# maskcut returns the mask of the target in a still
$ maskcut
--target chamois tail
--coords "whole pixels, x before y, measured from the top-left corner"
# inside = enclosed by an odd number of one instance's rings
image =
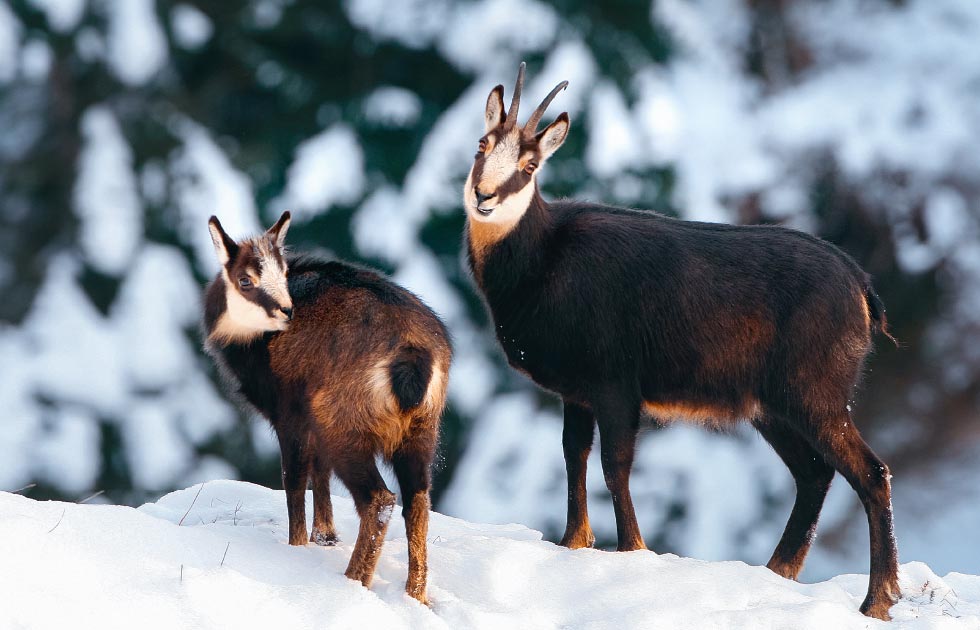
[[[893,336],[889,330],[884,304],[869,283],[865,289],[865,297],[871,322],[871,328],[872,332],[883,334],[894,343],[897,348],[900,345],[897,339]]]
[[[416,408],[421,404],[426,394],[432,375],[433,359],[431,353],[424,349],[412,346],[401,348],[389,367],[392,391],[397,399],[402,412],[407,412]]]

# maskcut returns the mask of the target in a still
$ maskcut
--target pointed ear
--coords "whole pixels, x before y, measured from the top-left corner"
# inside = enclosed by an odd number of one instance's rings
[[[553,123],[537,134],[536,138],[542,161],[546,160],[562,145],[566,138],[570,125],[569,118],[567,112],[562,112]]]
[[[503,85],[497,85],[491,92],[487,100],[485,115],[485,133],[489,132],[504,122],[506,115],[504,110],[503,95],[504,89]]]
[[[267,231],[267,235],[273,239],[279,249],[284,248],[285,237],[289,227],[291,219],[291,215],[289,211],[285,211],[277,222]]]
[[[239,248],[235,242],[223,229],[216,216],[212,216],[209,220],[209,229],[216,253],[218,259],[222,266],[226,265],[237,256]]]

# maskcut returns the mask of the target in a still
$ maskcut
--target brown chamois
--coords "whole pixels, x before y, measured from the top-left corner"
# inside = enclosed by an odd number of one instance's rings
[[[269,420],[277,435],[281,451],[283,486],[286,494],[290,545],[307,544],[305,492],[312,476],[314,507],[312,542],[322,545],[337,544],[328,481],[334,471],[350,492],[362,522],[345,576],[370,586],[395,500],[378,471],[375,456],[379,455],[392,465],[401,491],[408,543],[409,563],[406,592],[426,604],[427,557],[426,542],[430,504],[430,474],[444,405],[452,350],[444,324],[419,298],[373,271],[341,262],[284,253],[284,240],[290,219],[288,211],[265,235],[235,243],[212,216],[208,225],[222,269],[206,290],[204,323],[207,349],[245,400]]]
[[[869,449],[851,418],[850,403],[875,331],[888,335],[884,309],[866,273],[843,251],[813,236],[781,227],[737,226],[681,221],[654,213],[576,201],[546,202],[539,194],[536,177],[539,167],[563,144],[570,125],[566,112],[539,133],[537,125],[549,104],[568,82],[559,83],[521,127],[517,118],[525,67],[522,63],[509,110],[504,110],[502,85],[491,90],[485,109],[485,131],[464,189],[467,254],[474,279],[487,304],[500,343],[510,364],[564,400],[563,447],[568,478],[568,521],[561,544],[575,549],[595,543],[586,508],[586,461],[598,425],[603,474],[613,500],[620,550],[644,549],[628,486],[640,418],[724,424],[745,420],[754,425],[789,468],[798,486],[796,501],[784,533],[767,566],[779,575],[796,580],[808,552],[821,508],[835,470],[849,482],[863,502],[869,520],[871,552],[870,585],[860,611],[884,620],[899,593],[888,467]]]

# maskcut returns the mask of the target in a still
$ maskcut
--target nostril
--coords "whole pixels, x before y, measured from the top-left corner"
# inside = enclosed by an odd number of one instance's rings
[[[485,194],[481,193],[477,188],[474,191],[479,204],[493,197],[495,195],[489,194]]]
[[[293,316],[293,308],[291,307],[282,307],[280,308],[281,312],[285,314],[287,318],[287,320],[291,320]]]

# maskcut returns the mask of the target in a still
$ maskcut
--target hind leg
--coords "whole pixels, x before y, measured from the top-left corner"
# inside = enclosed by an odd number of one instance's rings
[[[388,490],[379,472],[372,452],[348,452],[334,459],[336,472],[350,492],[360,519],[360,526],[352,555],[345,574],[348,578],[359,581],[366,587],[370,586],[384,541],[393,508],[395,504],[395,495]]]
[[[311,458],[309,436],[304,433],[298,438],[283,435],[279,436],[281,455],[281,466],[283,485],[286,496],[289,525],[289,544],[299,546],[307,544],[306,516],[305,507],[305,494],[309,479]]]
[[[865,442],[846,411],[812,422],[807,428],[807,437],[811,444],[849,483],[858,495],[865,508],[869,524],[871,561],[869,589],[860,611],[868,616],[884,620],[890,620],[889,608],[896,602],[899,595],[897,550],[893,530],[893,520],[889,469],[874,453]]]
[[[407,594],[424,604],[428,604],[426,592],[427,574],[427,538],[430,504],[431,463],[434,455],[434,443],[413,441],[403,445],[394,454],[392,460],[393,468],[402,494],[403,514],[408,542],[408,573],[406,585]]]
[[[335,546],[339,540],[334,526],[332,504],[330,492],[330,481],[331,469],[322,455],[313,455],[313,473],[312,477],[313,483],[314,513],[313,530],[309,541],[321,546]]]
[[[793,428],[780,419],[769,417],[753,423],[763,437],[772,447],[789,469],[795,480],[797,492],[794,505],[783,534],[767,566],[774,572],[788,579],[797,580],[811,545],[821,509],[835,471],[813,447]]]
[[[593,546],[595,538],[588,519],[586,482],[587,474],[587,461],[592,445],[596,423],[591,411],[584,407],[565,400],[564,407],[564,423],[562,441],[567,474],[568,492],[568,508],[566,529],[560,545],[573,549]]]

